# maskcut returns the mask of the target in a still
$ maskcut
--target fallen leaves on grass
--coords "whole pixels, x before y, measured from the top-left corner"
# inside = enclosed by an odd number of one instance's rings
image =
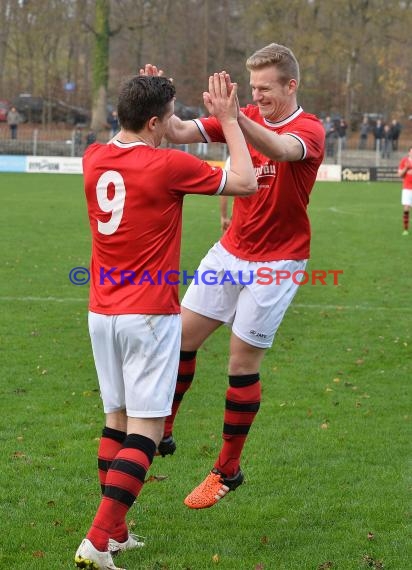
[[[329,561],[326,561],[318,566],[318,570],[327,570],[333,568],[333,562]]]
[[[265,567],[264,566],[262,563],[260,563],[256,565],[254,569],[255,570],[264,570]]]
[[[26,458],[26,456],[23,452],[19,451],[15,451],[13,454],[13,459],[22,459]]]
[[[368,532],[367,536],[368,540],[374,540],[375,536],[372,532]]]
[[[218,564],[220,562],[220,558],[218,554],[214,554],[212,557],[212,559],[213,563]]]
[[[372,568],[375,570],[383,570],[384,568],[383,562],[380,560],[376,560],[372,557],[368,555],[364,555],[363,557],[363,561],[366,567]]]
[[[89,397],[93,395],[93,391],[89,390],[85,390],[87,391],[83,391],[82,394],[83,397]]]
[[[39,550],[40,551],[34,551],[32,554],[33,557],[38,558],[43,558],[45,557],[45,553],[43,551]]]
[[[260,540],[261,544],[267,545],[269,542],[269,538],[266,536],[262,536]]]
[[[156,482],[163,481],[169,478],[165,475],[150,475],[147,479],[146,477],[145,483],[152,482]]]

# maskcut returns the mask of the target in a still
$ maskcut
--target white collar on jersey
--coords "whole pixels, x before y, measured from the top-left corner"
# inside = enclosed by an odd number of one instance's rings
[[[121,148],[129,148],[135,146],[150,146],[146,143],[141,141],[125,142],[116,139],[109,142]]]
[[[290,115],[286,118],[281,121],[277,122],[273,122],[266,119],[263,119],[265,124],[270,127],[274,128],[275,127],[277,128],[283,126],[287,124],[293,120],[299,115],[303,112],[303,110],[301,106],[297,106],[299,107]]]

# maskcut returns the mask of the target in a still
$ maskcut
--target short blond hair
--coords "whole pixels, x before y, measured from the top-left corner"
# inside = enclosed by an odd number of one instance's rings
[[[259,69],[270,66],[275,66],[280,73],[280,78],[285,82],[295,79],[299,85],[300,78],[300,74],[298,61],[292,51],[285,46],[276,43],[272,43],[258,50],[249,57],[246,62],[246,66],[249,71]]]

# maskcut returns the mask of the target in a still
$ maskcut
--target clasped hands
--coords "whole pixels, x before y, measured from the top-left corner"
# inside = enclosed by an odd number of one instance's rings
[[[209,114],[213,115],[221,122],[228,122],[237,121],[240,107],[237,95],[237,84],[232,82],[229,74],[225,70],[210,76],[208,85],[209,91],[203,92],[203,102]],[[144,68],[140,68],[139,75],[150,76],[164,76],[163,70],[152,64],[146,64]],[[168,78],[172,81],[174,79]]]

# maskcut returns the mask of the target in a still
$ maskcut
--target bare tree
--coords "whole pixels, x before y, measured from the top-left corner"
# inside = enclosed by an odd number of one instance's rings
[[[93,93],[92,110],[91,129],[97,133],[106,127],[107,121],[106,117],[107,97],[107,93],[109,73],[109,54],[110,32],[109,22],[110,16],[110,0],[96,0],[95,5],[95,13],[94,26],[92,29],[94,36],[93,65]]]

